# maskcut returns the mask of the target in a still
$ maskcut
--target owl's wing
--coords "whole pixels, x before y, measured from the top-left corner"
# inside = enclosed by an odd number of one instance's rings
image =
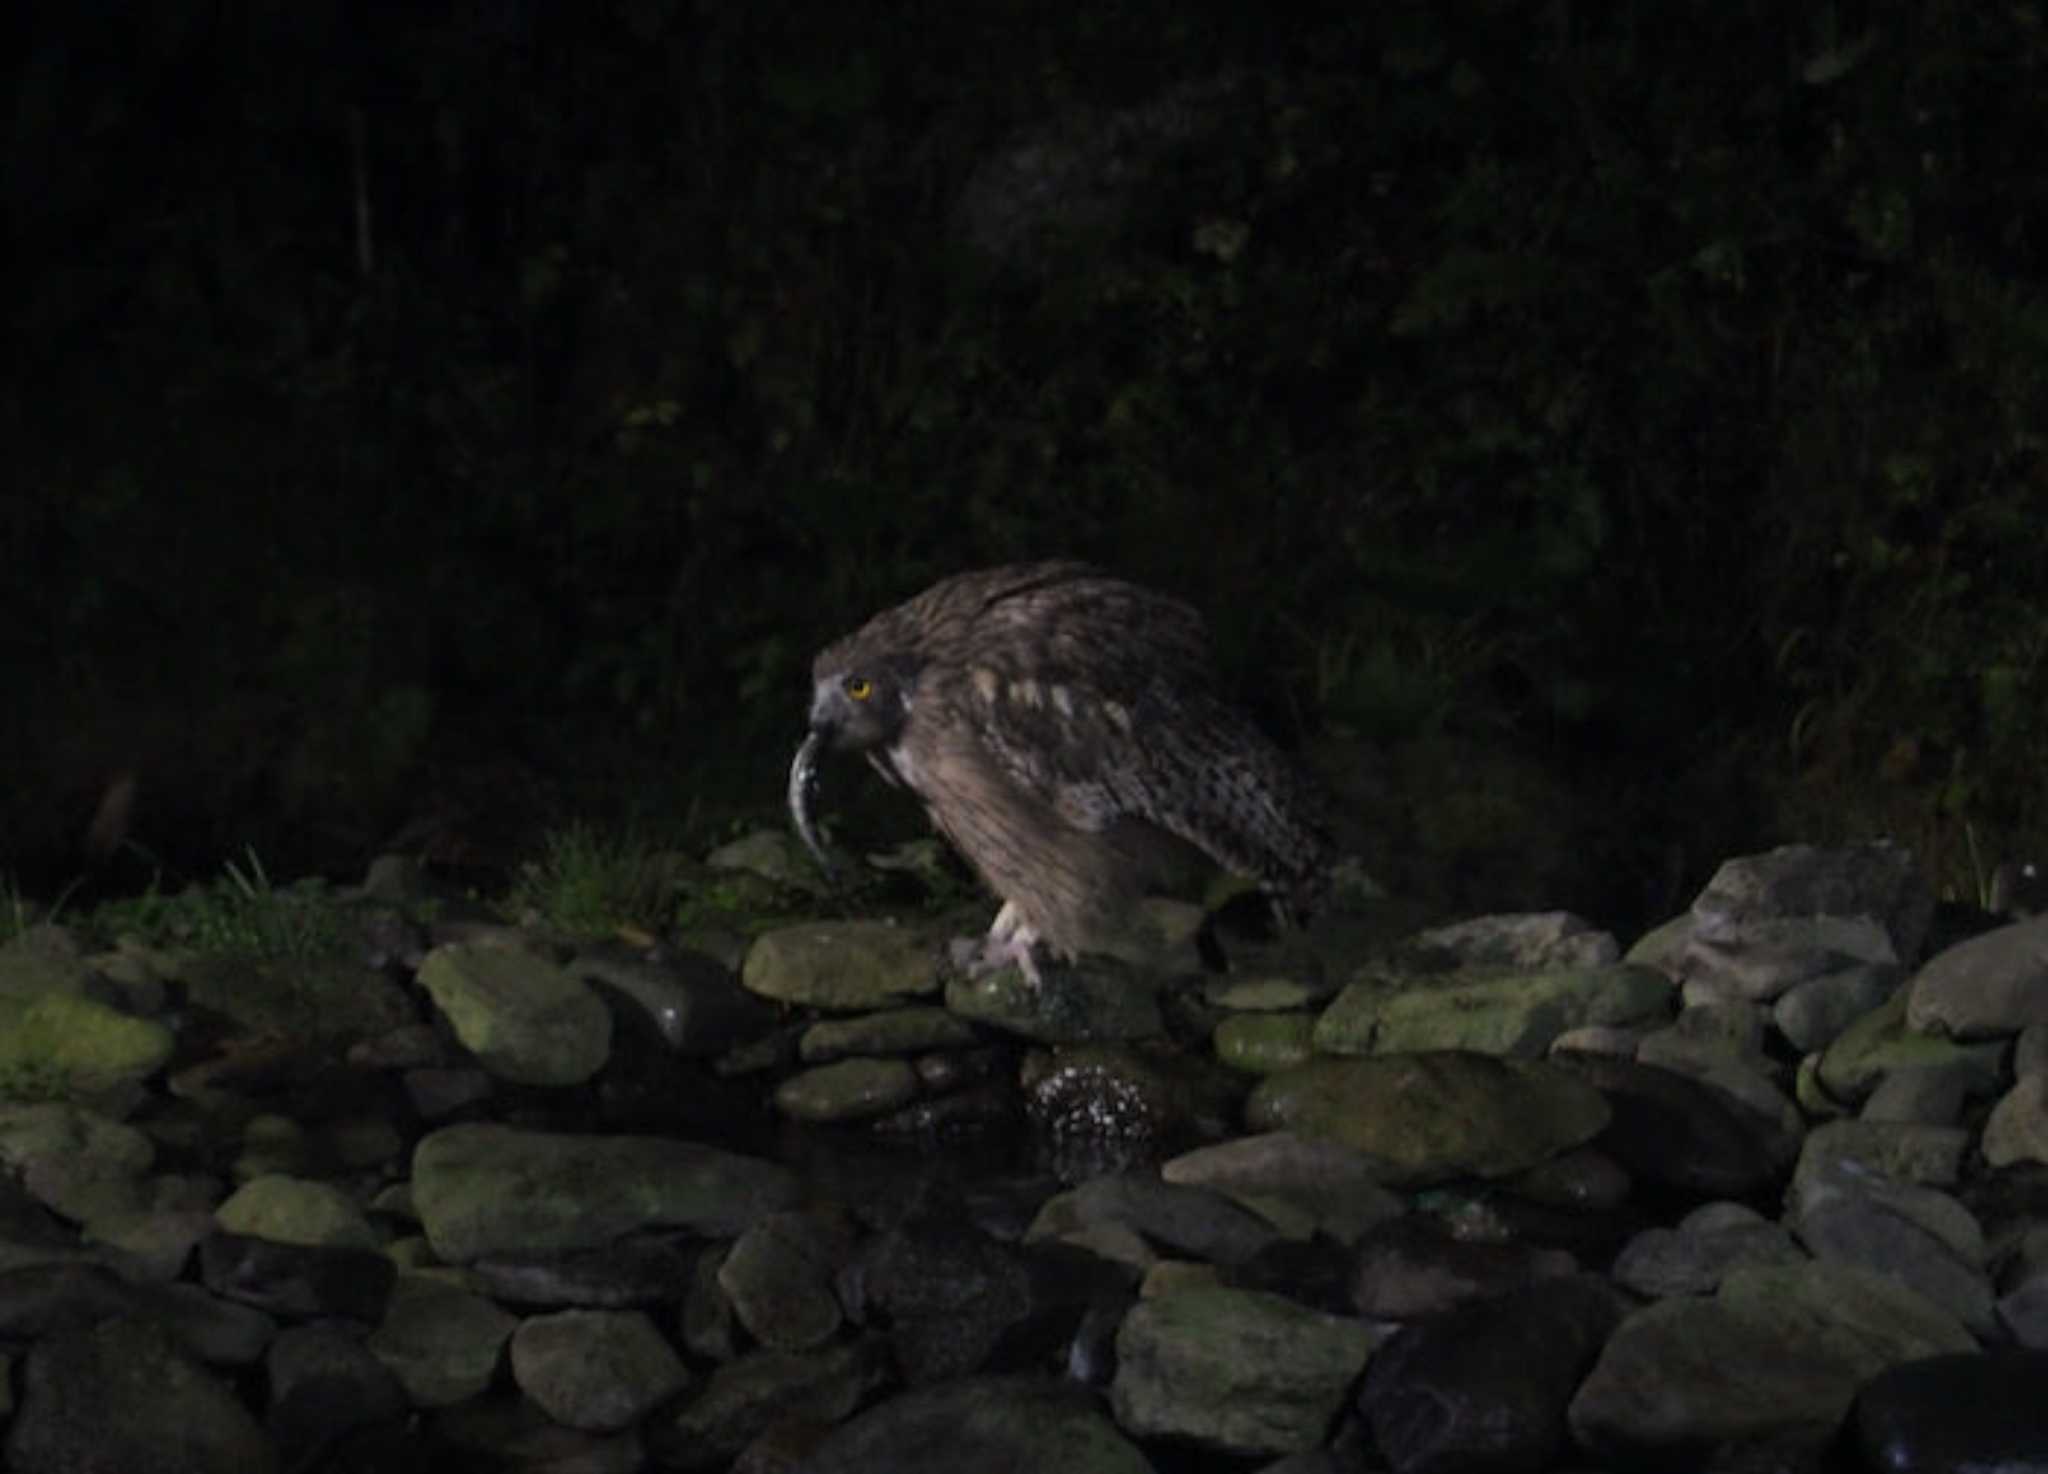
[[[1233,871],[1293,890],[1321,867],[1328,848],[1315,805],[1296,767],[1245,716],[1184,670],[1116,684],[1068,668],[1044,668],[1028,674],[983,664],[967,669],[952,696],[1000,772],[1074,829],[1099,834],[1138,819],[1194,845]]]
[[[1167,776],[1149,754],[1140,733],[1155,732],[1170,719],[1163,693],[1105,689],[1100,682],[1055,669],[1028,674],[982,664],[969,670],[958,697],[961,710],[1002,773],[1074,828],[1098,832],[1126,814],[1150,808],[1146,788]]]

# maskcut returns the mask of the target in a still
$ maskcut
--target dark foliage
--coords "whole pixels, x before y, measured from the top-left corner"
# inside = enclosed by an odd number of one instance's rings
[[[2033,6],[1458,6],[900,5],[665,3],[273,7],[179,1],[145,8],[26,6],[12,18],[3,174],[12,269],[0,320],[11,490],[0,498],[1,866],[61,876],[113,779],[139,772],[141,816],[114,837],[194,862],[257,842],[275,866],[354,864],[484,757],[546,776],[558,808],[772,807],[812,648],[945,571],[1014,557],[1074,553],[1185,593],[1212,613],[1225,667],[1279,725],[1400,739],[1444,729],[1513,733],[1659,827],[1731,769],[1757,776],[1763,828],[1903,831],[1951,868],[1964,834],[2015,847],[2043,837],[2043,425],[2048,425],[2047,185],[2034,152],[2048,44]]]

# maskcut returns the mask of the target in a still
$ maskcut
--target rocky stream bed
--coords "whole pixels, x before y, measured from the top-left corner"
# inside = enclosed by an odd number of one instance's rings
[[[34,927],[0,950],[0,1439],[11,1473],[451,1470],[1110,1474],[1114,1471],[2048,1471],[2048,918],[1941,917],[1906,851],[1880,846],[1788,849],[1728,862],[1687,912],[1628,946],[1564,914],[1483,917],[1390,941],[1384,907],[1355,897],[1304,936],[1225,936],[1226,972],[1194,908],[1153,902],[1121,958],[971,981],[945,972],[947,924],[866,914],[581,946],[428,899],[404,864],[382,863],[345,903],[361,944],[346,958],[229,960],[127,943],[94,952],[61,924]],[[730,873],[778,871],[787,842],[765,836],[711,858]]]

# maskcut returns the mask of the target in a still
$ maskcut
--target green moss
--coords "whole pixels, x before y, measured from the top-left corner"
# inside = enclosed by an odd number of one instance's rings
[[[0,997],[0,1099],[18,1102],[86,1097],[150,1075],[167,1060],[175,1044],[167,1028],[152,1020],[134,1018],[76,993],[56,991],[28,999]]]

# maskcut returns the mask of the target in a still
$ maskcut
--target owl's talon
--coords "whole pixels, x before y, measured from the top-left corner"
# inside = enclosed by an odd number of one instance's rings
[[[1032,948],[1035,937],[1014,930],[1008,935],[999,938],[993,931],[982,938],[958,938],[949,943],[949,957],[954,967],[970,979],[977,980],[1014,964],[1021,971],[1029,985],[1035,989],[1042,986],[1042,980]]]

